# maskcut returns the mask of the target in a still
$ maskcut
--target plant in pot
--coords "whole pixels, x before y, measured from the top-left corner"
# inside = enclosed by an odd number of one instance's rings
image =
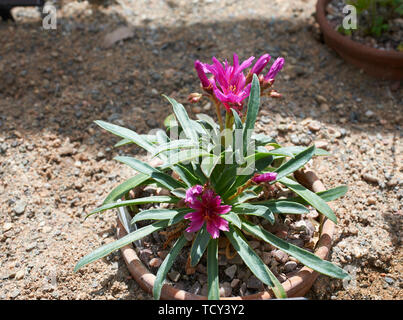
[[[326,43],[348,62],[362,69],[371,75],[381,79],[399,80],[403,79],[403,53],[402,30],[403,0],[318,0],[316,7],[316,18],[324,37]],[[355,19],[356,23],[352,23]]]
[[[271,58],[268,54],[261,56],[245,76],[245,70],[252,65],[253,56],[240,64],[235,53],[232,66],[226,60],[223,64],[214,58],[211,65],[195,61],[195,67],[201,82],[202,93],[194,93],[189,96],[190,102],[198,102],[203,96],[214,102],[218,123],[206,114],[197,114],[197,120],[191,119],[183,106],[172,98],[165,97],[173,106],[173,115],[168,118],[166,130],[159,130],[155,135],[142,135],[123,127],[101,121],[95,121],[100,127],[124,139],[117,144],[135,143],[160,160],[159,166],[152,166],[133,157],[119,156],[114,158],[139,172],[112,190],[101,207],[94,210],[89,215],[124,206],[129,207],[133,216],[131,224],[144,223],[141,227],[99,248],[82,258],[75,267],[75,271],[88,264],[155,232],[167,235],[165,245],[172,247],[159,267],[153,282],[152,291],[155,299],[160,299],[167,275],[181,251],[189,247],[187,268],[194,268],[205,256],[207,268],[207,299],[219,299],[219,241],[224,238],[227,242],[227,250],[231,247],[255,276],[279,298],[285,298],[287,294],[279,280],[250,245],[249,239],[258,239],[292,256],[302,264],[320,273],[340,279],[349,277],[344,270],[328,261],[322,259],[310,251],[288,242],[268,231],[263,225],[272,225],[278,220],[283,221],[286,216],[306,215],[313,207],[321,214],[322,220],[336,223],[336,216],[327,203],[345,194],[347,188],[343,186],[317,193],[311,191],[299,183],[293,175],[315,156],[328,153],[313,146],[305,148],[295,146],[282,147],[268,135],[253,133],[259,109],[261,96],[280,97],[279,93],[272,88],[277,74],[283,67],[284,58],[277,58],[266,75],[261,74]],[[159,194],[143,197],[134,197],[130,195],[135,189],[154,186],[162,190]],[[284,199],[275,195],[282,185],[294,193],[294,197]]]

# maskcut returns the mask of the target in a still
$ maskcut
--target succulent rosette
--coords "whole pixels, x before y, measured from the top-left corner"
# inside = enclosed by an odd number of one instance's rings
[[[254,129],[260,106],[260,97],[271,90],[274,79],[285,63],[283,58],[277,58],[265,75],[263,71],[271,59],[268,54],[261,56],[252,67],[253,56],[240,63],[235,53],[232,66],[226,61],[222,64],[214,57],[211,65],[196,61],[195,66],[204,94],[215,102],[219,110],[223,106],[227,113],[225,127],[220,120],[220,113],[216,113],[220,123],[207,115],[198,114],[197,119],[191,119],[183,105],[171,98],[164,96],[173,107],[173,115],[165,123],[168,128],[147,135],[137,133],[124,127],[102,121],[95,121],[99,126],[121,138],[117,146],[133,143],[146,150],[153,158],[157,158],[161,164],[155,167],[134,157],[117,155],[116,160],[131,167],[137,174],[114,188],[100,207],[92,211],[89,215],[124,206],[134,209],[131,224],[150,222],[114,242],[106,244],[85,256],[76,265],[76,270],[154,232],[159,232],[165,229],[174,230],[176,237],[170,242],[171,250],[158,270],[153,290],[154,299],[159,299],[165,278],[179,253],[187,247],[189,266],[194,267],[207,255],[208,285],[208,299],[219,299],[218,262],[218,239],[223,237],[255,275],[279,298],[286,297],[285,291],[276,276],[249,245],[247,237],[252,236],[282,250],[313,270],[329,276],[342,279],[348,276],[344,270],[304,249],[293,245],[266,230],[263,225],[272,224],[283,215],[308,214],[310,206],[327,218],[336,222],[336,216],[326,202],[344,195],[347,190],[346,186],[341,186],[316,195],[293,179],[293,173],[314,157],[329,154],[324,150],[311,146],[306,148],[294,146],[284,147],[265,134],[254,134]],[[295,193],[295,198],[281,199],[266,195],[275,185],[288,188]],[[131,190],[153,185],[164,191],[154,195],[134,198],[130,197]],[[193,94],[191,102],[199,101],[202,94]]]

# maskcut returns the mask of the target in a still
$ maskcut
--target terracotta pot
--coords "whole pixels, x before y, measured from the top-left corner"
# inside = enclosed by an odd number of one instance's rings
[[[333,49],[344,59],[348,62],[363,70],[370,75],[380,79],[400,80],[403,79],[403,52],[376,49],[356,42],[334,30],[327,19],[325,10],[328,4],[332,0],[318,0],[316,6],[316,19],[320,27],[327,45]]]
[[[136,253],[132,245],[128,245],[120,249],[129,270],[132,276],[146,292],[152,293],[155,277],[144,265]],[[293,276],[282,283],[288,297],[303,297],[311,287],[319,274],[311,269],[305,266]],[[331,221],[321,215],[321,228],[320,237],[315,249],[315,254],[322,259],[326,259],[330,250],[335,224]],[[161,299],[168,300],[206,300],[208,297],[193,294],[183,290],[179,290],[165,283],[161,293]],[[297,180],[303,185],[313,191],[318,192],[326,190],[322,183],[313,171],[297,171],[294,175]],[[231,297],[222,297],[221,300],[262,300],[275,298],[271,291],[264,291],[252,295]],[[119,239],[127,234],[119,219],[118,218],[117,234]]]

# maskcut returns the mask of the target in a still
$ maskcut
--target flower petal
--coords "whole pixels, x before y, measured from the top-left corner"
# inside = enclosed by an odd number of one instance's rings
[[[206,228],[208,232],[209,232],[213,239],[215,239],[219,237],[219,230],[215,225],[213,221],[207,221]]]

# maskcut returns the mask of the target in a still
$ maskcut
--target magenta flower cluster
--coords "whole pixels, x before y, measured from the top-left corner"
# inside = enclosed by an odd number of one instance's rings
[[[242,111],[244,101],[250,94],[252,75],[255,74],[259,75],[269,62],[271,58],[269,54],[262,55],[257,61],[245,77],[244,70],[250,67],[254,58],[253,56],[247,59],[240,64],[238,56],[234,52],[233,59],[233,65],[230,65],[226,59],[224,65],[214,57],[212,59],[213,64],[209,65],[196,60],[194,65],[204,90],[212,93],[224,106],[228,112],[233,108],[239,112]],[[279,57],[273,64],[267,74],[263,77],[262,81],[268,83],[272,84],[279,71],[283,68],[284,62],[284,58]],[[208,79],[207,74],[213,75]]]
[[[190,212],[183,217],[190,220],[190,224],[186,231],[189,232],[193,232],[197,231],[203,227],[204,223],[206,223],[206,228],[214,240],[219,237],[219,231],[229,231],[228,221],[220,216],[227,213],[231,210],[231,205],[223,205],[221,197],[212,190],[200,185],[195,185],[187,190],[185,199],[186,205],[196,211]]]

